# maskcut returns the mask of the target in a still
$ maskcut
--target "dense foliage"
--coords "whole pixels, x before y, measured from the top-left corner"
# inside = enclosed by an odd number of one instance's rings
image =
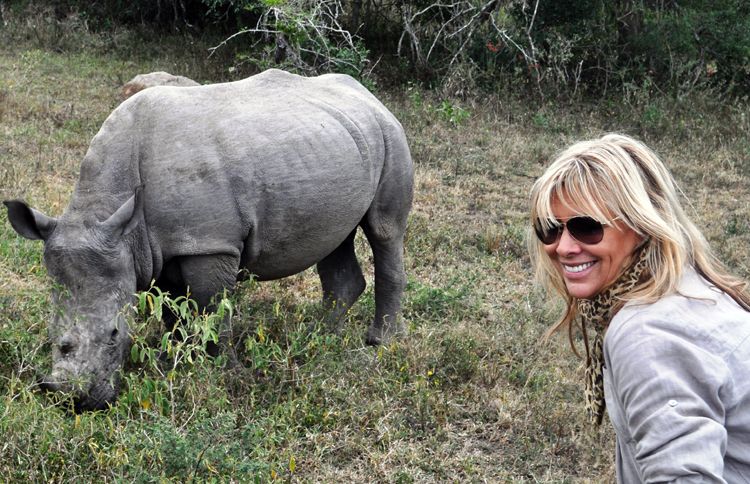
[[[455,94],[510,85],[542,97],[574,97],[579,93],[604,94],[608,91],[657,90],[681,97],[696,89],[711,89],[737,95],[750,94],[750,5],[743,0],[486,0],[191,0],[102,0],[95,2],[76,0],[55,0],[47,4],[59,19],[80,15],[91,29],[108,29],[113,24],[137,24],[192,33],[211,31],[222,34],[227,40],[216,47],[231,50],[234,64],[255,70],[276,66],[308,73],[339,71],[367,79],[380,63],[379,77],[398,82],[416,78],[433,86],[442,85]],[[15,1],[12,8],[22,10],[35,3],[24,0]]]

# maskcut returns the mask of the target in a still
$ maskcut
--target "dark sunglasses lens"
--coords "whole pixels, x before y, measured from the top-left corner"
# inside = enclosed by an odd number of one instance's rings
[[[549,245],[555,242],[559,236],[562,230],[562,226],[558,224],[553,224],[551,228],[547,229],[543,226],[540,220],[537,220],[534,224],[534,229],[537,236],[540,241],[545,245]]]
[[[589,217],[576,217],[569,220],[566,225],[571,235],[577,240],[585,244],[597,244],[603,239],[604,229],[601,223],[594,219]]]

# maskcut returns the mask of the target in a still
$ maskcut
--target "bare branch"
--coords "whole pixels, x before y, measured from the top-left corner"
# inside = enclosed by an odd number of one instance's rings
[[[538,12],[539,0],[536,0],[536,1],[532,18],[527,30],[527,35],[530,35],[531,31],[533,28],[533,24],[534,24],[537,13]]]
[[[507,43],[512,45],[518,52],[522,54],[524,58],[527,63],[536,61],[526,52],[526,50],[516,43],[510,35],[508,35],[507,30],[499,28],[495,22],[494,18],[492,18],[491,22],[496,31],[503,39]]]
[[[408,18],[407,13],[407,9],[405,9],[403,14],[404,26],[404,33],[409,35],[411,42],[412,52],[418,63],[421,66],[425,65],[424,59],[422,58],[419,40],[413,27],[412,20],[415,16]],[[403,33],[399,42],[397,54],[401,55],[401,46],[404,35]]]
[[[458,3],[447,4],[443,4],[437,3],[429,6],[418,12],[412,16],[411,21],[412,23],[418,17],[422,15],[430,10],[434,8],[454,8],[464,2],[456,2]]]
[[[267,33],[274,33],[277,31],[270,31],[263,29],[264,30],[254,29],[244,29],[233,34],[224,40],[219,44],[215,46],[208,49],[209,53],[209,58],[220,48],[228,44],[227,43],[235,38],[248,33],[266,32]]]
[[[211,56],[217,50],[240,35],[249,34],[260,34],[258,42],[275,43],[276,47],[270,57],[268,51],[262,55],[262,59],[267,60],[271,58],[277,63],[286,62],[298,69],[310,73],[342,67],[359,72],[363,71],[366,60],[363,56],[355,61],[341,59],[342,50],[350,50],[357,53],[358,38],[342,26],[341,18],[345,10],[342,5],[342,0],[291,0],[283,4],[265,9],[259,17],[255,27],[241,30],[209,50]],[[294,32],[295,36],[286,36],[290,27]]]
[[[490,5],[495,3],[497,0],[491,0],[484,8],[480,9],[471,17],[467,23],[456,31],[452,33],[449,37],[455,36],[459,34],[464,30],[469,27],[476,28],[475,24],[474,26],[475,21],[485,14],[484,10]],[[455,16],[457,17],[467,12],[475,10],[473,7],[469,9],[466,9]]]

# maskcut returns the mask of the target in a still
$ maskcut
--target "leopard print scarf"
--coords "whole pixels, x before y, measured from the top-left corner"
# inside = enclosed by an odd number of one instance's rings
[[[629,268],[612,284],[592,299],[577,299],[577,307],[586,350],[585,395],[587,412],[592,422],[597,426],[601,424],[605,409],[603,374],[604,359],[603,352],[603,341],[605,332],[610,321],[623,305],[621,297],[629,292],[643,279],[647,265],[645,250],[639,250]],[[588,327],[593,327],[594,331],[593,345],[589,345],[588,332]]]

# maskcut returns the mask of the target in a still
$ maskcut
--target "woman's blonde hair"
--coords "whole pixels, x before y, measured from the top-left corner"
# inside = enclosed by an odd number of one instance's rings
[[[729,274],[724,267],[713,255],[704,236],[687,216],[680,203],[675,181],[657,155],[641,142],[621,134],[608,134],[599,139],[577,143],[561,153],[531,188],[530,224],[538,220],[545,224],[555,221],[551,206],[555,199],[568,208],[596,219],[605,225],[617,220],[633,230],[643,238],[648,270],[651,277],[633,290],[625,299],[648,303],[675,291],[685,266],[691,265],[708,281],[726,293],[746,310],[750,311],[750,295],[747,291],[747,283]],[[577,315],[576,299],[568,294],[563,279],[545,252],[543,244],[530,232],[529,250],[538,281],[549,290],[560,294],[567,305],[561,319],[549,329],[546,337],[567,326],[572,344],[573,330],[572,322]]]

